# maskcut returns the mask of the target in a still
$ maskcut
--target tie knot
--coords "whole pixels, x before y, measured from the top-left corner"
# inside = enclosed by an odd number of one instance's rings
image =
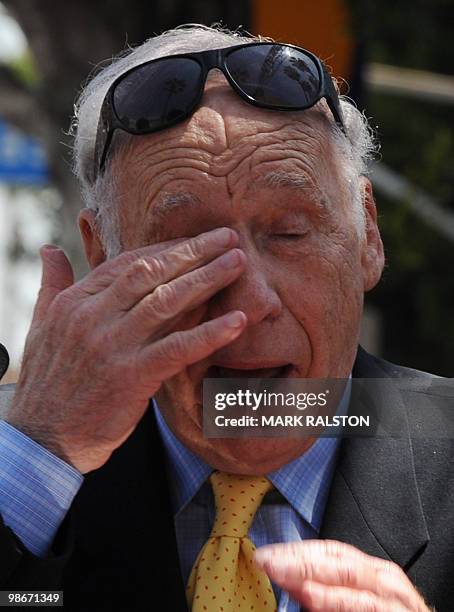
[[[245,537],[265,494],[272,488],[272,484],[264,477],[229,474],[215,471],[210,478],[215,499],[216,509],[215,522],[210,537],[228,536],[239,538]]]

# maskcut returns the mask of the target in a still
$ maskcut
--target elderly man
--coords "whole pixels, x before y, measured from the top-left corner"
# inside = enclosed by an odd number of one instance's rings
[[[78,103],[74,159],[87,206],[80,214],[79,225],[91,273],[75,284],[70,263],[59,248],[42,247],[43,276],[19,381],[0,430],[1,589],[63,589],[68,610],[269,610],[422,611],[435,604],[438,610],[452,609],[454,594],[451,577],[454,544],[450,526],[454,508],[449,464],[452,444],[411,438],[410,433],[395,439],[204,438],[202,426],[202,382],[205,377],[329,378],[411,376],[431,381],[430,376],[379,361],[357,347],[364,294],[379,282],[384,260],[371,184],[363,173],[373,145],[363,116],[338,94],[321,60],[301,49],[191,25],[151,39],[94,77]],[[401,410],[390,398],[381,398],[387,410]],[[421,411],[419,425],[422,432],[431,412]]]

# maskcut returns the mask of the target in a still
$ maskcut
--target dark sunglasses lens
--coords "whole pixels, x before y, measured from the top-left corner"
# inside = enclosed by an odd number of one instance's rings
[[[273,106],[296,108],[309,107],[318,100],[320,88],[320,78],[318,68],[311,58],[296,49],[282,45],[264,44],[236,49],[228,55],[225,62],[226,68],[233,79],[245,94],[256,101]]]
[[[127,129],[138,132],[145,132],[158,129],[177,122],[186,117],[197,100],[201,85],[202,68],[195,60],[187,58],[167,58],[162,60],[140,66],[125,76],[116,86],[113,95],[113,106],[118,118]]]

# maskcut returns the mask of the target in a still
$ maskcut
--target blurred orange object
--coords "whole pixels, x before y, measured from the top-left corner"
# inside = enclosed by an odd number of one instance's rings
[[[315,2],[308,0],[252,0],[252,33],[264,36],[269,36],[282,42],[290,43],[304,47],[318,55],[330,68],[333,75],[347,79],[351,77],[352,70],[354,43],[353,36],[351,32],[351,17],[349,9],[342,0],[324,0],[320,2]]]

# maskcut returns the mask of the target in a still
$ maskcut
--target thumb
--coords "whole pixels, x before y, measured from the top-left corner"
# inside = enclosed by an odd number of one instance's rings
[[[60,292],[69,287],[74,283],[74,276],[71,264],[64,252],[60,248],[53,245],[44,245],[40,250],[40,254],[42,262],[42,273],[41,286],[33,317],[34,321],[43,319],[51,303]]]

